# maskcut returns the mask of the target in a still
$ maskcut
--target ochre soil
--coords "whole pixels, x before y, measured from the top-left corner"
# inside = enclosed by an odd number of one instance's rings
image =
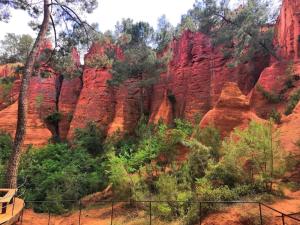
[[[254,225],[259,224],[259,209],[258,205],[248,204],[237,205],[237,204],[225,208],[224,210],[211,214],[202,221],[202,225]],[[149,225],[149,215],[140,209],[129,209],[120,204],[114,207],[114,225]],[[106,205],[104,206],[98,206],[98,208],[82,210],[81,217],[81,225],[111,225],[111,205]],[[272,207],[287,214],[292,213],[300,212],[300,191],[292,192],[288,190],[284,192],[288,197],[281,199],[270,205]],[[69,214],[57,216],[52,214],[49,225],[79,225],[79,211],[76,211]],[[24,212],[23,225],[48,225],[48,214],[41,214],[33,212],[33,210],[29,209]],[[262,206],[263,222],[264,225],[282,225],[282,219],[279,214]],[[152,223],[154,225],[162,225],[166,224],[171,225],[181,225],[181,222],[163,222],[153,218]],[[300,224],[285,217],[285,225],[295,225]],[[300,214],[295,216],[296,217],[300,218]]]

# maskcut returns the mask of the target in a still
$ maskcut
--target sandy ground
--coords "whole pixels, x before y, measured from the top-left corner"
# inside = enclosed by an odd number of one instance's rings
[[[235,205],[226,207],[222,212],[218,212],[210,215],[202,221],[202,225],[253,225],[260,224],[259,215],[259,208],[257,205],[249,204],[245,204],[241,205]],[[24,213],[23,221],[22,225],[79,225],[79,211],[74,212],[67,215],[60,216],[52,215],[48,224],[48,214],[41,214],[35,213],[31,210],[26,210]],[[119,204],[114,207],[114,214],[113,225],[149,225],[149,215],[142,210],[138,209],[129,209]],[[86,209],[82,210],[80,220],[80,225],[111,225],[111,207],[107,205],[93,209]],[[287,190],[285,194],[290,197],[275,202],[274,204],[270,205],[272,207],[287,214],[291,213],[300,212],[300,191],[292,192]],[[270,225],[282,225],[282,219],[279,214],[272,211],[262,206],[263,220],[263,224]],[[180,222],[165,222],[159,221],[153,218],[152,225],[180,225]],[[300,223],[285,218],[285,225],[300,225]]]

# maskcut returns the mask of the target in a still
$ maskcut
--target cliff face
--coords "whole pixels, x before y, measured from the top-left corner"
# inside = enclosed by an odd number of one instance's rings
[[[264,118],[267,118],[271,111],[275,109],[283,114],[286,107],[286,103],[290,97],[300,86],[300,41],[300,1],[290,0],[284,0],[281,9],[280,14],[275,29],[275,34],[274,43],[277,48],[277,55],[280,60],[273,58],[269,66],[263,70],[255,87],[250,94],[251,107],[255,110],[258,115]],[[276,97],[281,99],[275,102],[269,100],[263,95],[262,90],[264,90]]]
[[[184,118],[192,122],[197,114],[204,114],[214,107],[226,82],[236,82],[243,93],[248,94],[254,86],[262,70],[266,67],[269,60],[268,58],[258,58],[253,61],[231,69],[228,65],[231,61],[224,56],[220,49],[214,49],[211,45],[208,37],[200,33],[194,33],[186,31],[179,40],[175,40],[171,45],[174,57],[170,64],[168,73],[161,76],[159,84],[155,85],[152,98],[152,105],[151,109],[152,113],[151,118],[156,118],[163,115],[171,118],[176,117]],[[163,105],[172,104],[173,109],[173,115],[166,114],[160,110],[165,111]],[[166,103],[166,99],[164,97],[166,92],[173,98],[173,102]],[[162,118],[163,120],[168,121],[168,118]]]
[[[277,21],[276,28],[276,32],[275,43],[278,48],[278,54],[282,57],[286,59],[290,59],[297,60],[300,58],[300,35],[299,37],[300,31],[300,2],[297,0],[284,0],[281,8],[280,15]]]
[[[203,118],[200,123],[200,128],[205,127],[211,124],[215,126],[220,130],[223,137],[228,136],[236,127],[243,128],[247,127],[247,126],[251,120],[258,121],[263,121],[257,117],[255,113],[251,112],[250,107],[249,99],[244,95],[242,93],[238,87],[236,83],[229,82],[224,85],[222,92],[218,101],[215,107],[206,114]]]
[[[150,122],[156,123],[160,120],[171,124],[174,118],[179,117],[194,122],[195,117],[201,114],[203,118],[200,124],[201,128],[213,122],[221,131],[224,136],[228,135],[235,127],[245,127],[251,119],[260,120],[256,115],[266,119],[273,108],[281,112],[285,110],[288,99],[300,86],[300,79],[297,78],[300,73],[299,48],[299,37],[300,33],[299,24],[300,0],[285,0],[275,28],[276,32],[274,42],[278,48],[277,54],[282,60],[271,59],[257,56],[254,60],[231,69],[228,65],[232,60],[223,55],[221,49],[211,46],[209,38],[201,33],[184,32],[180,38],[170,43],[170,49],[173,53],[173,57],[168,67],[168,71],[160,76],[158,83],[144,93],[146,101],[145,107],[150,113]],[[61,139],[72,139],[76,128],[84,128],[88,122],[93,121],[110,135],[117,131],[123,133],[132,131],[138,122],[140,98],[137,80],[131,79],[116,87],[109,86],[107,82],[112,76],[109,72],[109,68],[96,69],[90,67],[85,63],[82,76],[68,79],[64,78],[52,71],[49,78],[32,77],[28,96],[30,104],[28,115],[29,119],[26,143],[31,143],[39,145],[47,142],[52,135],[59,135]],[[0,128],[8,131],[13,134],[15,129],[17,108],[17,99],[20,82],[18,78],[9,93],[10,101],[6,102],[0,101]],[[114,50],[119,58],[123,57],[121,50],[109,44],[93,44],[89,51],[85,56],[85,62],[96,57],[101,57],[107,49]],[[56,111],[60,112],[61,118],[56,127],[44,119]],[[284,100],[274,103],[269,102],[263,94],[261,90],[280,96]],[[297,116],[293,115],[283,119],[282,129],[287,130]],[[0,66],[0,78],[11,74],[10,66]],[[80,66],[78,51],[74,50],[72,54],[74,66]],[[293,81],[292,85],[286,89],[287,82],[292,77]],[[283,140],[283,142],[294,141],[287,136]],[[46,49],[50,45],[45,43]]]

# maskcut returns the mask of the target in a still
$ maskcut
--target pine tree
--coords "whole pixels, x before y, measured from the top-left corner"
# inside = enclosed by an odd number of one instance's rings
[[[22,147],[26,133],[27,115],[28,104],[27,95],[29,82],[34,70],[35,65],[39,54],[39,50],[51,25],[54,31],[55,43],[57,48],[57,34],[56,25],[61,24],[66,24],[66,31],[69,27],[73,27],[87,31],[88,24],[77,15],[79,15],[73,7],[83,12],[91,13],[97,6],[97,1],[95,0],[48,0],[39,1],[23,0],[5,0],[0,2],[0,21],[4,21],[8,22],[10,18],[10,9],[19,9],[27,11],[30,16],[34,19],[40,18],[38,16],[43,16],[42,24],[36,27],[38,30],[38,35],[36,38],[25,64],[24,69],[18,102],[18,110],[17,127],[13,146],[13,150],[10,158],[6,174],[6,182],[8,187],[15,188],[17,187],[17,177],[19,164],[22,152]],[[49,61],[51,58],[52,54],[50,54]],[[73,33],[73,31],[69,31],[68,33]]]

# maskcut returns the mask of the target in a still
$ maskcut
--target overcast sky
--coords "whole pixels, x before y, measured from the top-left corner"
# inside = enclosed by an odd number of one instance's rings
[[[147,21],[154,27],[156,27],[158,17],[165,14],[168,20],[175,26],[180,22],[181,15],[187,12],[188,9],[192,8],[193,4],[196,0],[98,0],[99,4],[98,8],[92,14],[87,17],[88,23],[97,22],[101,31],[113,30],[116,22],[121,20],[123,18],[131,18],[135,21]],[[8,24],[0,22],[0,40],[3,39],[4,35],[9,32],[19,34],[30,34],[34,36],[36,35],[28,26],[29,16],[25,12],[17,10],[19,11],[13,11],[11,19]],[[231,0],[237,2],[241,2],[244,0]],[[275,3],[281,0],[273,0]]]

